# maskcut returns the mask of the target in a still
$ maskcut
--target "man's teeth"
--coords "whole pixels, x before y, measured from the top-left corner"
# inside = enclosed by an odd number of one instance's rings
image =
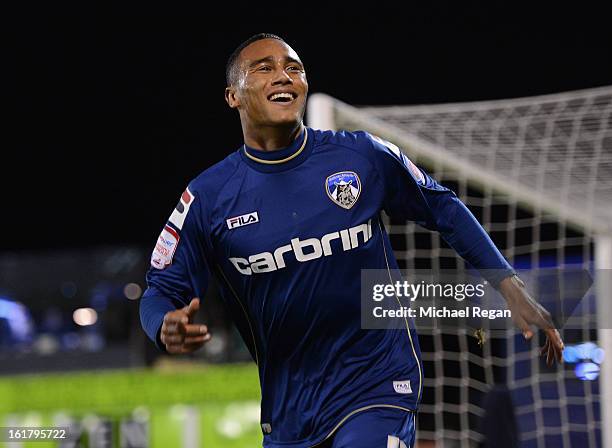
[[[273,101],[280,98],[285,98],[289,100],[291,100],[293,99],[293,95],[289,93],[278,93],[271,96],[270,100]]]

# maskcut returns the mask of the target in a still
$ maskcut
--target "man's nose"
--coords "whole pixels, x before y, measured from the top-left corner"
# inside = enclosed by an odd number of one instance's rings
[[[275,71],[275,76],[272,82],[272,85],[279,85],[292,84],[293,80],[290,76],[285,70],[286,69],[279,69]]]

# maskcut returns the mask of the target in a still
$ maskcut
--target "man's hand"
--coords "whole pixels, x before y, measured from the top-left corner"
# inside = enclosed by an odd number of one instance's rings
[[[540,351],[540,355],[545,355],[546,359],[547,365],[551,366],[555,360],[561,362],[564,345],[559,333],[554,326],[550,313],[531,297],[525,289],[525,284],[516,276],[512,276],[504,279],[500,284],[499,290],[505,299],[512,314],[512,318],[514,322],[520,329],[527,340],[531,339],[534,333],[531,329],[531,325],[535,325],[546,332],[546,342]]]
[[[163,322],[160,335],[160,339],[165,346],[168,353],[175,354],[184,354],[193,352],[201,347],[212,338],[206,325],[193,324],[193,319],[199,308],[199,298],[193,298],[189,305],[177,310],[166,313]]]

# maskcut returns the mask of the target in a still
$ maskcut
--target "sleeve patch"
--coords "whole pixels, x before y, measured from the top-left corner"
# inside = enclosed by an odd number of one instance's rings
[[[183,193],[179,201],[171,215],[169,221],[179,230],[181,230],[183,226],[190,207],[193,202],[194,198],[193,194],[190,191],[188,187]]]
[[[408,166],[407,167],[412,175],[420,184],[424,184],[425,180],[423,175],[420,169],[411,161],[407,157],[403,156],[404,164]]]
[[[400,150],[396,145],[373,134],[370,134],[375,141],[388,148],[397,157],[401,159],[402,154]]]
[[[179,234],[170,226],[166,225],[159,236],[151,257],[151,266],[157,269],[164,269],[171,264],[175,252],[180,238]]]
[[[415,180],[421,184],[425,183],[424,177],[421,171],[409,158],[404,155],[396,145],[379,137],[375,135],[371,134],[374,140],[381,144],[390,150],[408,169],[411,174]]]

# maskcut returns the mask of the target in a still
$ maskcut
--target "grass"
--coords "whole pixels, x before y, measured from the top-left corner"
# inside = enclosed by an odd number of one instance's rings
[[[260,401],[260,393],[256,367],[251,364],[245,365],[233,365],[205,366],[166,370],[137,369],[131,370],[34,375],[23,375],[11,377],[0,377],[0,414],[40,411],[68,410],[73,413],[104,412],[124,412],[140,406],[151,407],[161,407],[170,406],[178,403],[203,405],[209,403],[224,403],[249,400]]]

